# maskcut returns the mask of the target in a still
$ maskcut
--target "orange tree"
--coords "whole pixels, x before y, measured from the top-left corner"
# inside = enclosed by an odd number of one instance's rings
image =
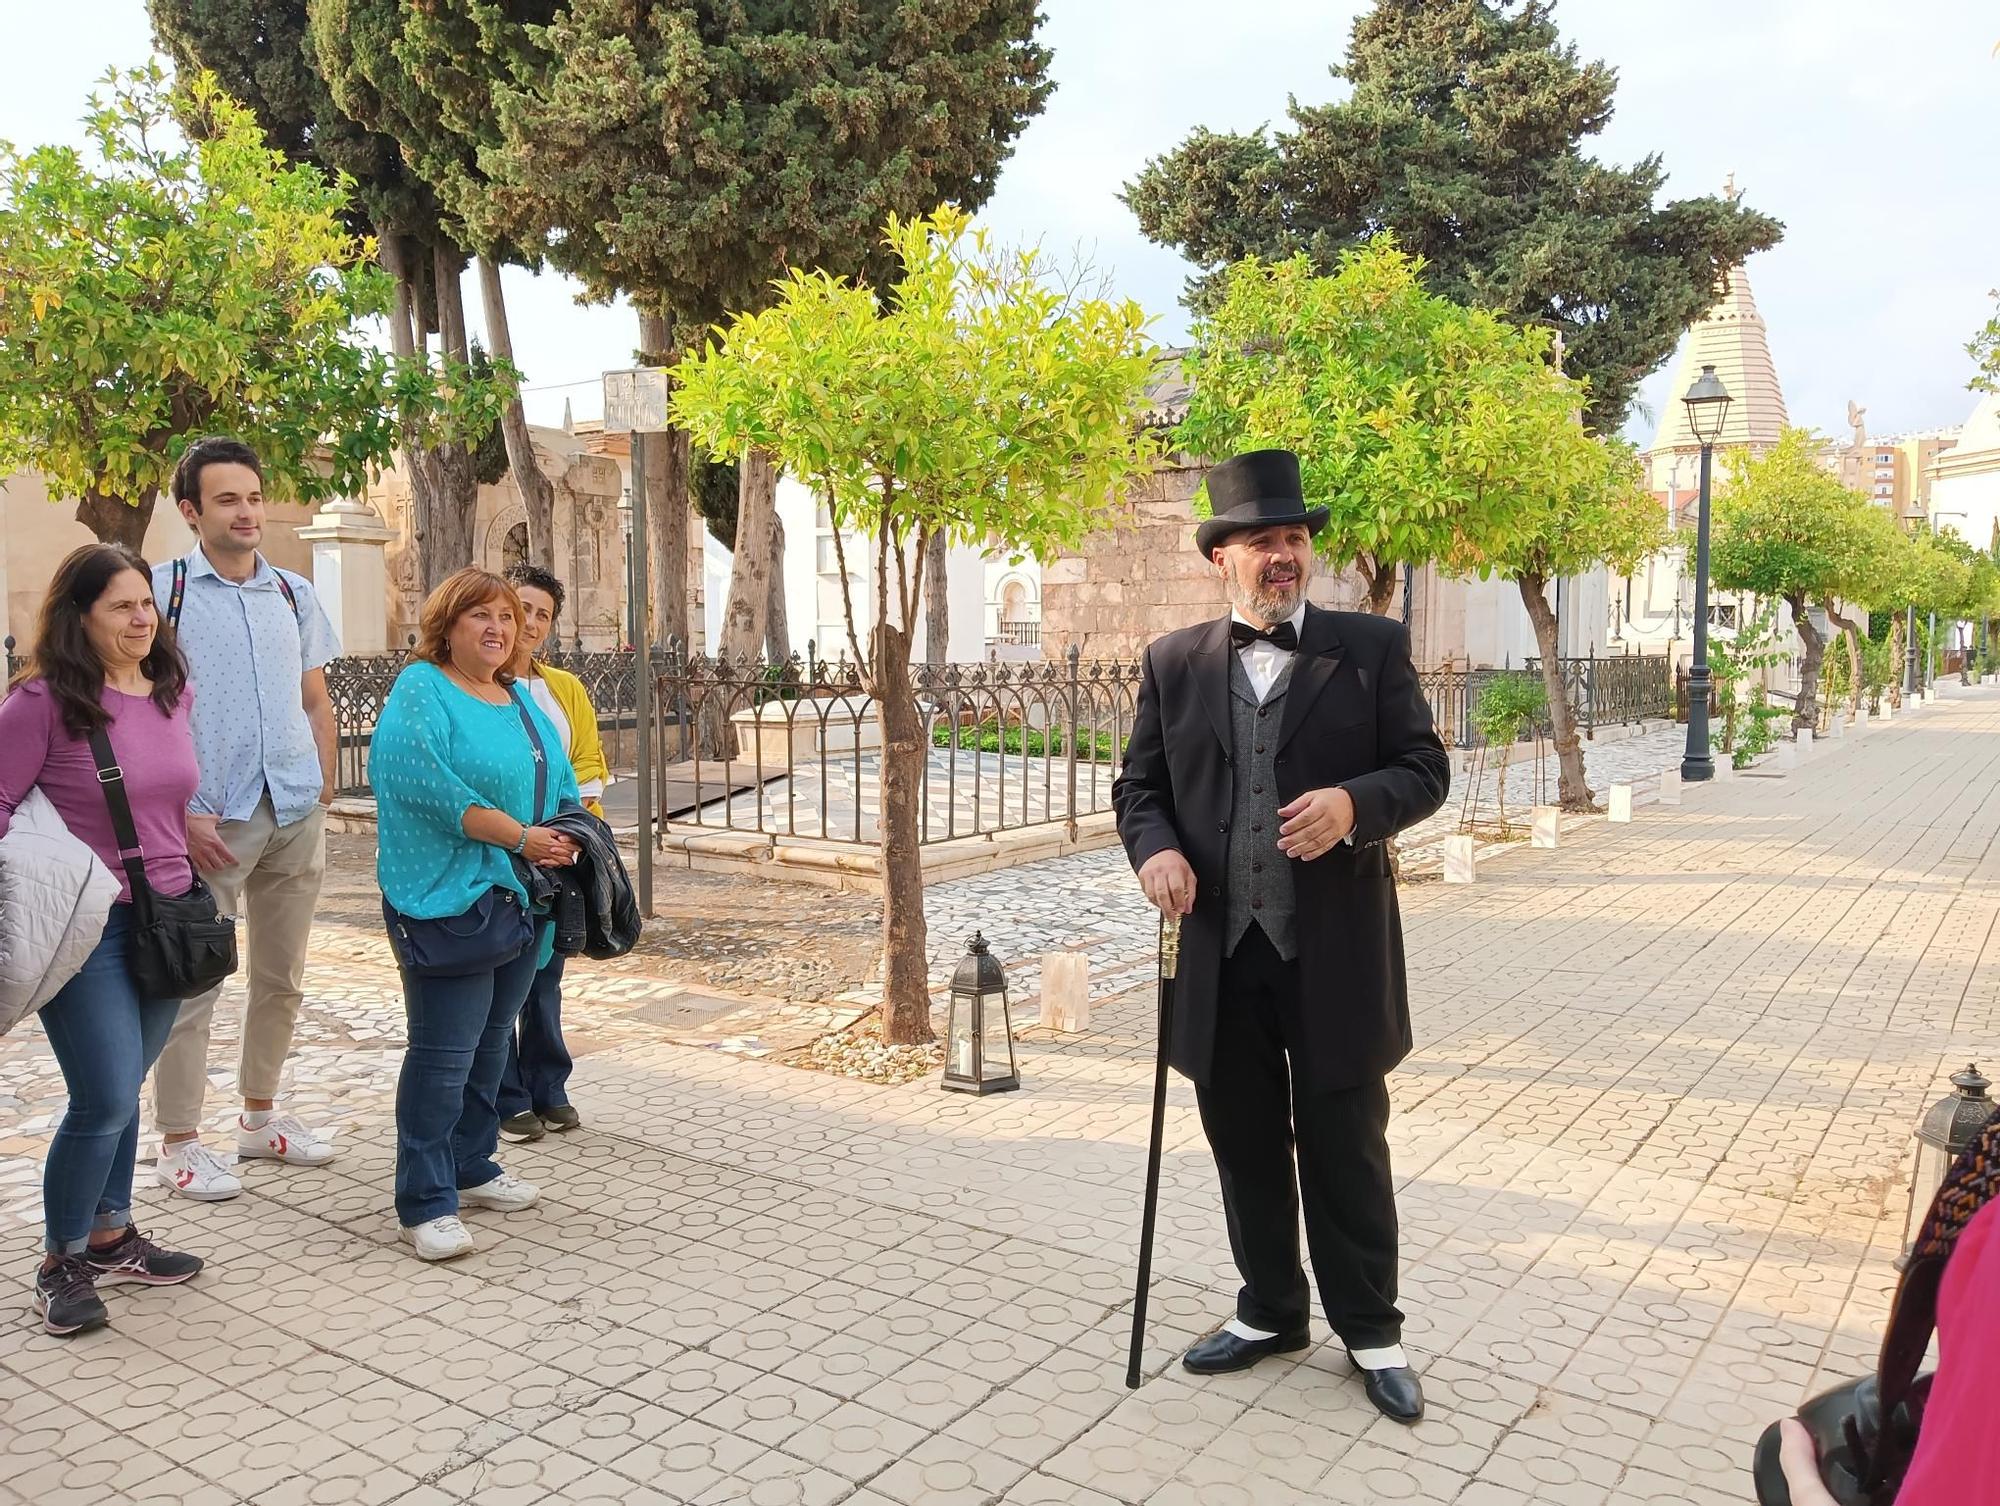
[[[1137,304],[1080,295],[1073,280],[1051,276],[1034,252],[996,255],[965,213],[948,207],[911,221],[890,217],[884,237],[898,271],[879,291],[821,271],[791,270],[762,312],[737,315],[674,369],[673,418],[709,453],[731,460],[761,448],[827,501],[839,562],[847,635],[882,731],[880,847],[884,885],[885,1036],[897,1044],[931,1040],[918,801],[927,764],[926,738],[910,677],[911,633],[919,606],[922,558],[934,537],[1042,552],[1076,544],[1090,527],[1109,521],[1123,484],[1150,463],[1154,446],[1135,420],[1152,361]],[[860,550],[873,555],[873,588],[859,603],[846,560]]]

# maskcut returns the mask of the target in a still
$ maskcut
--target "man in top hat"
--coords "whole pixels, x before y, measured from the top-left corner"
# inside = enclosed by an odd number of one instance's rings
[[[1196,1084],[1201,1120],[1218,1165],[1232,1251],[1243,1281],[1235,1316],[1185,1353],[1186,1370],[1218,1374],[1307,1347],[1310,1293],[1298,1249],[1299,1197],[1321,1304],[1379,1411],[1404,1424],[1422,1417],[1422,1388],[1401,1347],[1397,1220],[1386,1136],[1389,1101],[1384,1077],[1411,1049],[1400,918],[1386,841],[1442,806],[1450,772],[1400,624],[1374,615],[1323,610],[1305,601],[1327,508],[1306,506],[1295,454],[1263,449],[1219,463],[1206,479],[1213,515],[1199,526],[1195,544],[1224,580],[1233,610],[1224,618],[1164,635],[1147,649],[1132,736],[1113,795],[1121,838],[1149,901],[1183,921],[1169,1059]]]

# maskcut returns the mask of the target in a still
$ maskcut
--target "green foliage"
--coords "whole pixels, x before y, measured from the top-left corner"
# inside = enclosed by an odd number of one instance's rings
[[[1776,628],[1776,603],[1772,603],[1733,636],[1712,635],[1707,648],[1717,715],[1711,740],[1714,751],[1727,753],[1740,747],[1738,734],[1755,706],[1766,704],[1759,684],[1753,690],[1753,676],[1766,668],[1782,663],[1787,657]]]
[[[1772,706],[1761,683],[1751,691],[1741,726],[1742,730],[1731,755],[1732,766],[1739,769],[1746,767],[1759,756],[1775,747],[1782,733],[1780,724],[1789,719],[1790,714],[1785,708]]]
[[[1114,506],[1121,486],[1150,462],[1154,445],[1132,420],[1152,364],[1137,304],[1076,296],[1050,276],[1035,252],[997,255],[962,211],[943,209],[915,221],[890,219],[885,235],[902,269],[883,295],[824,272],[791,271],[768,311],[737,316],[675,369],[674,417],[709,453],[731,459],[759,447],[829,503],[834,526],[858,549],[876,541],[876,628],[888,624],[891,596],[902,595],[900,622],[915,621],[915,572],[896,569],[898,553],[942,530],[950,539],[1046,553],[1073,544]]]
[[[833,8],[813,0],[648,0],[643,5],[517,0],[308,0],[314,33],[342,106],[396,136],[417,173],[433,184],[470,245],[530,248],[582,282],[595,301],[622,291],[693,328],[769,302],[769,285],[793,266],[889,276],[894,262],[873,255],[887,213],[916,214],[944,201],[975,209],[990,197],[1002,161],[1052,89],[1035,0],[963,0],[949,5],[857,0]]]
[[[1273,265],[1250,259],[1228,270],[1214,312],[1199,323],[1187,369],[1193,396],[1174,442],[1191,453],[1214,457],[1261,445],[1282,445],[1300,453],[1307,495],[1332,511],[1316,547],[1336,567],[1358,562],[1371,579],[1371,604],[1385,608],[1399,567],[1442,561],[1465,573],[1565,572],[1613,557],[1636,560],[1657,543],[1659,509],[1630,486],[1610,483],[1629,464],[1577,424],[1584,387],[1551,369],[1547,331],[1517,329],[1484,310],[1465,308],[1423,289],[1423,267],[1385,238],[1340,253],[1335,273],[1321,276],[1304,255]]]
[[[1725,197],[1661,201],[1666,172],[1656,155],[1623,169],[1584,155],[1584,140],[1602,131],[1612,112],[1615,75],[1603,62],[1583,63],[1555,30],[1546,0],[1380,0],[1355,22],[1347,60],[1335,73],[1352,85],[1348,99],[1326,106],[1289,105],[1290,130],[1241,134],[1198,130],[1172,151],[1151,161],[1124,193],[1145,235],[1179,250],[1205,274],[1190,290],[1198,309],[1217,298],[1216,273],[1248,256],[1278,261],[1301,251],[1320,269],[1333,269],[1342,253],[1387,228],[1425,263],[1430,287],[1455,301],[1491,309],[1516,322],[1562,331],[1565,369],[1589,379],[1587,421],[1602,433],[1621,426],[1639,380],[1670,356],[1683,330],[1716,302],[1722,272],[1779,240],[1782,225]]]
[[[1975,375],[1967,385],[1975,391],[2000,391],[2000,310],[1996,313],[1966,346],[1967,353],[1973,357],[1976,365]],[[1996,308],[2000,309],[2000,293],[1996,293]],[[1996,523],[1996,532],[2000,532],[2000,523]]]
[[[740,491],[740,468],[734,461],[717,459],[697,448],[690,457],[689,497],[711,533],[720,543],[733,550],[736,544],[737,520]]]
[[[1011,723],[1002,729],[993,718],[988,718],[975,726],[940,724],[933,729],[932,744],[937,747],[995,753],[1002,752],[1032,757],[1057,757],[1066,754],[1068,741],[1067,730],[1059,727],[1042,732]],[[1122,750],[1121,742],[1109,732],[1092,732],[1085,730],[1078,735],[1078,759],[1082,762],[1112,763]]]
[[[1719,590],[1751,592],[1767,598],[1816,601],[1842,596],[1866,602],[1876,598],[1880,585],[1869,576],[1880,567],[1881,521],[1888,516],[1819,466],[1809,432],[1789,428],[1771,450],[1755,459],[1742,450],[1730,455],[1730,474],[1716,501],[1711,556],[1712,581]]]
[[[307,502],[358,490],[397,445],[403,424],[424,435],[471,436],[491,425],[514,382],[511,368],[480,377],[458,362],[441,371],[398,363],[366,340],[362,325],[388,308],[391,282],[372,262],[372,246],[349,233],[343,193],[311,166],[293,165],[266,145],[251,115],[201,75],[172,97],[156,64],[126,75],[111,74],[86,119],[96,161],[68,147],[0,151],[0,467],[31,466],[47,476],[52,493],[129,504],[132,516],[103,513],[94,521],[102,536],[141,538],[153,501],[186,441],[205,431],[229,431],[259,450],[274,493]],[[172,109],[197,124],[193,147],[170,147]]]
[[[409,169],[394,138],[369,130],[338,108],[320,70],[317,50],[308,23],[307,0],[147,0],[156,40],[183,79],[210,72],[225,93],[252,112],[270,145],[293,163],[317,166],[330,178],[344,173],[349,180],[348,227],[356,234],[423,231],[435,224],[438,210],[434,195]],[[203,123],[197,112],[185,122],[198,132]]]
[[[1487,682],[1471,709],[1470,719],[1488,747],[1505,748],[1514,743],[1525,729],[1542,721],[1548,712],[1548,697],[1545,684],[1539,675],[1518,673],[1497,675]]]

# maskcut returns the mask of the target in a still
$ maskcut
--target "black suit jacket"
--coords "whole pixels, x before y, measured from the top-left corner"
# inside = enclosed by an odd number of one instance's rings
[[[1340,845],[1312,862],[1294,862],[1304,1040],[1292,1063],[1298,1086],[1322,1090],[1351,1087],[1384,1075],[1408,1053],[1411,1043],[1400,914],[1385,839],[1439,810],[1449,787],[1449,763],[1418,681],[1402,625],[1374,615],[1332,612],[1308,605],[1280,725],[1276,770],[1282,803],[1316,787],[1344,786],[1356,808],[1354,846]],[[1206,1083],[1218,1026],[1228,1015],[1218,996],[1233,791],[1229,697],[1229,617],[1165,635],[1146,650],[1133,731],[1113,796],[1120,835],[1134,869],[1165,848],[1181,850],[1197,877],[1196,905],[1183,922],[1171,1047],[1171,1062],[1197,1083]]]

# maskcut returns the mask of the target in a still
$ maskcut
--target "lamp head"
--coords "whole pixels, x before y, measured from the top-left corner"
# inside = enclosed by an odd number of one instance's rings
[[[1700,375],[1690,387],[1683,400],[1692,430],[1703,445],[1713,445],[1719,438],[1732,398],[1717,375],[1713,364],[1705,364]]]

